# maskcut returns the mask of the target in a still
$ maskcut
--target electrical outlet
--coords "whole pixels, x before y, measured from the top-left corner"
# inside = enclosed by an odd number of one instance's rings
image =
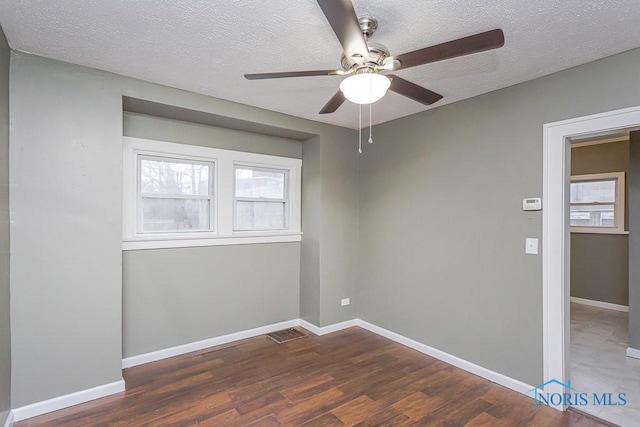
[[[341,306],[346,306],[350,305],[350,298],[345,298],[341,300]]]

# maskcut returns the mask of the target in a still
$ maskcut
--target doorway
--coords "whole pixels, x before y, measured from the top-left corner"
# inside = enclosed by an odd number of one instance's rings
[[[544,382],[548,384],[544,391],[548,393],[564,393],[563,385],[569,381],[568,359],[570,342],[570,299],[569,286],[570,278],[569,217],[570,152],[571,142],[579,138],[605,136],[614,136],[640,127],[640,107],[625,109],[547,124],[543,128],[543,234],[543,368]],[[564,410],[567,406],[559,405],[557,409]]]

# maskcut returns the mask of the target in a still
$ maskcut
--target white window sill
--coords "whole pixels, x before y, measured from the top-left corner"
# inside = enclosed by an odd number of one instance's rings
[[[301,242],[302,232],[280,232],[258,233],[247,233],[246,232],[231,235],[211,237],[186,237],[177,238],[169,236],[158,237],[160,236],[137,238],[123,238],[122,250],[126,251],[131,250],[160,249],[175,248],[216,246],[251,244]]]
[[[570,231],[571,233],[582,234],[607,234],[624,235],[628,235],[629,231],[620,230],[604,228],[578,228],[572,227]]]

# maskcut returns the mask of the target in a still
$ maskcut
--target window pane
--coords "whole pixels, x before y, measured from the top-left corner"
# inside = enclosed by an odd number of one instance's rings
[[[285,199],[285,183],[286,171],[274,171],[256,170],[249,168],[236,168],[236,197],[263,198]]]
[[[149,159],[141,158],[140,177],[141,193],[168,194],[195,195],[205,195],[210,194],[209,185],[210,165],[205,164],[156,159]]]
[[[285,208],[286,204],[284,202],[241,201],[237,202],[235,230],[243,231],[248,230],[279,230],[286,229],[286,217]]]
[[[143,222],[142,226],[143,232],[194,231],[206,231],[210,230],[210,207],[209,200],[195,199],[174,199],[152,198],[142,198],[142,206]]]
[[[594,206],[570,206],[570,226],[595,227],[615,227],[614,205],[598,205]]]
[[[616,194],[616,180],[604,180],[601,181],[572,182],[570,191],[571,195],[571,203],[591,203],[595,202],[606,203],[614,203]]]

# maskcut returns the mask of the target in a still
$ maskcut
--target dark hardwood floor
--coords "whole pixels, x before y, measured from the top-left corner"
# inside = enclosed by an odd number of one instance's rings
[[[356,327],[320,337],[314,335],[284,344],[278,344],[264,336],[131,368],[123,371],[128,391],[17,423],[16,427],[47,426],[185,426],[198,424],[208,426],[341,426],[345,425],[386,426],[599,426],[597,422],[579,414],[557,411],[548,407],[535,408],[532,399],[362,329]]]

